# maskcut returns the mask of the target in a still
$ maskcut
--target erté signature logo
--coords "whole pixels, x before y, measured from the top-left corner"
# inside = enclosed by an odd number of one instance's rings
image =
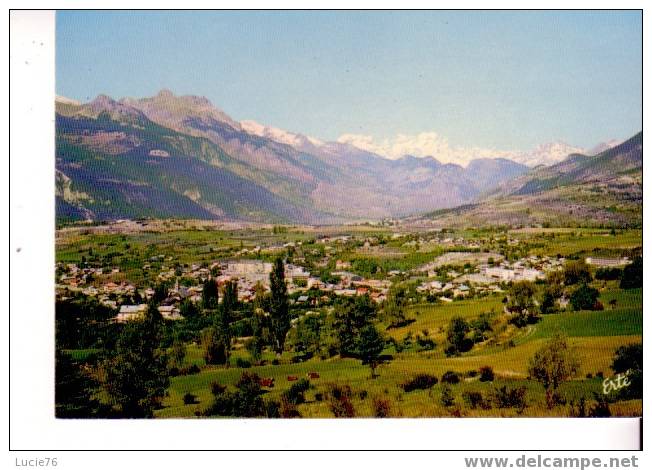
[[[608,377],[604,379],[602,383],[603,387],[603,392],[605,395],[629,386],[631,383],[628,377],[631,373],[631,369],[624,373],[620,373],[613,377]]]

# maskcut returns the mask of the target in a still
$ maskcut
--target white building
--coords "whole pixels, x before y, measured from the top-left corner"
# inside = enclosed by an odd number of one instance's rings
[[[505,282],[514,281],[533,281],[545,278],[545,274],[542,272],[535,269],[524,268],[520,267],[511,269],[500,267],[489,267],[485,269],[485,275]]]
[[[147,304],[142,304],[138,305],[121,305],[119,312],[115,318],[115,321],[121,323],[138,319],[143,317],[147,309]]]
[[[605,258],[587,257],[585,260],[587,264],[596,266],[601,267],[615,267],[624,266],[631,263],[628,257],[618,258]]]

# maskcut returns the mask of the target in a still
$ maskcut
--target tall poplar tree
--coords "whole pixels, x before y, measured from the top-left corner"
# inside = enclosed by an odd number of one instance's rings
[[[289,307],[287,287],[285,282],[284,263],[280,257],[275,260],[272,271],[270,274],[270,285],[271,291],[270,306],[271,332],[273,343],[272,345],[278,356],[283,352],[286,335],[290,328],[290,322]]]

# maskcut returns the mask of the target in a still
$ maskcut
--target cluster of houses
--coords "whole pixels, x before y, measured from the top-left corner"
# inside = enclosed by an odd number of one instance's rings
[[[545,278],[547,272],[561,269],[566,259],[562,258],[544,256],[540,257],[533,255],[511,263],[503,260],[498,263],[482,263],[471,269],[467,268],[464,273],[459,273],[453,270],[447,272],[448,283],[437,280],[427,280],[417,287],[418,292],[437,295],[441,294],[440,300],[448,302],[453,298],[467,296],[472,290],[479,293],[488,292],[503,293],[502,287],[505,283],[521,281],[537,281]],[[428,273],[428,277],[434,277],[438,274],[434,271]]]
[[[170,268],[163,265],[157,276],[158,281],[174,281],[174,285],[168,289],[168,297],[162,301],[158,309],[164,319],[178,320],[183,318],[179,309],[181,302],[186,299],[196,303],[201,301],[204,279],[214,279],[220,287],[230,281],[237,281],[237,295],[241,302],[253,301],[258,285],[269,291],[269,277],[273,267],[272,263],[256,260],[236,260],[238,261],[216,262],[209,266],[194,264],[182,267]],[[115,321],[124,322],[141,317],[147,310],[147,302],[156,292],[151,288],[139,290],[132,284],[125,281],[118,283],[111,281],[102,283],[96,282],[100,274],[119,273],[117,267],[109,270],[98,268],[79,268],[76,264],[60,265],[56,266],[65,272],[58,277],[57,286],[57,298],[64,298],[72,292],[80,292],[87,296],[94,297],[104,305],[118,310]],[[332,273],[339,279],[336,283],[328,283],[313,275],[303,267],[289,263],[285,265],[285,276],[289,294],[301,293],[296,299],[297,304],[308,303],[316,307],[320,300],[329,301],[331,293],[337,296],[346,296],[369,295],[377,303],[383,302],[386,298],[391,282],[384,280],[365,279],[341,268],[350,268],[350,263],[339,260],[337,266],[341,269]],[[189,286],[179,285],[179,277],[195,279],[197,284]],[[311,288],[321,291],[322,296],[305,295]],[[150,264],[144,264],[143,269],[152,269]],[[165,259],[152,259],[151,262],[166,261]],[[98,275],[95,281],[89,275]],[[133,303],[136,298],[141,303]]]
[[[474,293],[503,293],[504,284],[517,281],[537,281],[545,278],[547,272],[562,269],[565,258],[533,255],[511,263],[498,253],[480,252],[480,242],[450,237],[443,233],[436,233],[409,240],[405,243],[437,243],[443,245],[465,246],[475,250],[449,252],[416,270],[418,275],[426,274],[428,278],[417,287],[417,292],[436,296],[445,302]],[[163,318],[171,320],[183,319],[178,306],[186,299],[196,303],[201,301],[203,280],[213,279],[221,286],[230,281],[237,281],[237,295],[241,302],[252,302],[259,285],[269,291],[269,278],[273,268],[272,263],[256,260],[215,261],[212,265],[198,264],[171,267],[159,264],[173,260],[160,256],[153,257],[143,266],[144,270],[152,269],[152,265],[160,266],[157,281],[174,281],[174,286],[168,289],[168,296],[158,308]],[[388,273],[387,279],[366,279],[350,271],[352,267],[350,261],[339,259],[334,262],[335,269],[331,273],[332,282],[324,282],[299,264],[285,264],[285,276],[289,294],[296,294],[294,302],[314,306],[330,300],[333,296],[354,296],[369,295],[377,304],[385,301],[392,283],[391,276],[404,273],[397,271]],[[119,274],[119,268],[82,268],[73,263],[57,263],[57,296],[62,297],[72,290],[96,298],[104,305],[118,310],[115,321],[125,322],[143,315],[147,308],[146,302],[155,294],[152,288],[139,290],[129,282],[97,282],[102,276]],[[588,257],[585,263],[598,267],[621,267],[632,262],[627,258]],[[316,243],[338,245],[358,240],[349,235],[319,237]],[[379,241],[373,237],[364,240],[366,246],[373,246]],[[179,285],[179,278],[193,279],[192,285]],[[332,258],[328,254],[322,264],[327,265]],[[396,233],[391,238],[398,239],[405,235]],[[448,271],[441,277],[441,267]],[[507,239],[508,245],[519,242]],[[290,243],[277,248],[288,249]],[[303,258],[297,257],[294,262],[300,262]],[[454,267],[464,264],[464,269]],[[320,295],[314,295],[314,290],[318,290]]]
[[[55,268],[61,273],[58,278],[59,283],[72,287],[78,287],[85,284],[95,276],[106,274],[114,274],[119,273],[119,268],[104,268],[86,267],[82,268],[73,263],[60,263],[56,263]]]
[[[519,240],[506,235],[495,237],[474,238],[470,240],[460,236],[451,236],[451,234],[440,230],[433,230],[423,233],[416,239],[413,234],[403,233],[393,233],[390,239],[395,240],[408,237],[411,239],[405,242],[402,246],[406,247],[415,246],[427,247],[429,245],[450,248],[474,250],[478,250],[487,244],[502,243],[508,246],[515,246],[519,244]]]
[[[314,288],[323,292],[327,297],[330,292],[337,296],[352,296],[369,294],[374,301],[381,302],[385,300],[391,282],[382,280],[366,279],[348,271],[334,271],[330,274],[340,279],[335,283],[329,283],[322,281],[319,277],[313,276],[305,268],[292,264],[285,264],[285,277],[288,287],[288,294],[303,293]],[[244,260],[240,261],[220,264],[220,274],[216,279],[219,285],[231,280],[238,280],[238,299],[245,302],[253,300],[257,285],[262,285],[265,289],[269,289],[269,275],[272,270],[272,264],[255,260]],[[306,295],[300,295],[296,301],[300,303],[307,302],[310,298]],[[339,261],[335,264],[341,267],[351,267],[348,262]]]

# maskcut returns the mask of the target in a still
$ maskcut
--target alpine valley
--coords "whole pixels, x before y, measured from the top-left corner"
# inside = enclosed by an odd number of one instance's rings
[[[178,96],[164,89],[155,96],[141,99],[125,98],[118,100],[102,95],[85,104],[59,96],[56,101],[56,205],[58,222],[81,220],[106,221],[129,218],[160,218],[230,220],[276,223],[331,224],[407,217],[452,224],[456,219],[469,223],[542,223],[562,215],[568,224],[581,217],[583,224],[640,225],[642,196],[642,138],[640,134],[625,142],[599,144],[589,156],[576,153],[578,149],[559,142],[544,145],[519,160],[529,164],[548,163],[534,167],[504,158],[477,158],[465,166],[437,161],[437,156],[419,158],[409,155],[393,160],[346,143],[328,142],[248,121],[236,122],[204,97]]]

